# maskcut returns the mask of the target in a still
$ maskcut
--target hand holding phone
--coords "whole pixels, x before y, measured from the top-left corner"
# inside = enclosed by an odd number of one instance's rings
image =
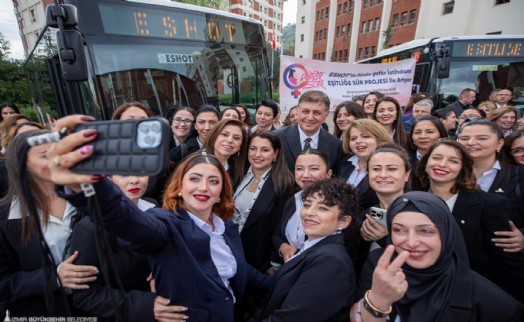
[[[91,157],[75,165],[72,169],[75,173],[83,174],[128,175],[151,176],[159,174],[167,166],[168,156],[170,127],[167,121],[162,116],[143,119],[134,119],[118,121],[99,121],[81,124],[74,128],[74,132],[87,129],[96,129],[97,137],[92,143],[94,152]]]
[[[387,210],[381,208],[375,207],[371,207],[370,210],[370,216],[376,221],[382,225],[382,226],[387,227]]]

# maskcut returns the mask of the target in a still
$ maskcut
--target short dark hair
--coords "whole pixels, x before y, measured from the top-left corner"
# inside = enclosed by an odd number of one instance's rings
[[[423,115],[414,121],[409,137],[409,144],[408,149],[411,151],[417,151],[417,148],[413,142],[413,134],[418,123],[422,122],[423,121],[430,121],[437,129],[441,138],[446,138],[448,137],[448,133],[445,127],[439,119],[434,116],[428,115]]]
[[[226,111],[231,110],[235,112],[238,116],[238,120],[242,121],[241,119],[241,115],[239,111],[236,108],[232,107],[229,107],[225,108],[222,112],[222,118],[223,116],[224,115]]]
[[[328,96],[324,92],[316,90],[311,90],[304,92],[300,97],[298,103],[299,106],[301,102],[318,103],[323,103],[326,107],[327,110],[329,110],[330,104],[330,100]]]
[[[443,108],[436,110],[437,111],[433,112],[433,116],[434,116],[439,119],[447,119],[447,117],[449,117],[452,112],[453,114],[454,110],[450,107],[445,107],[447,108]]]
[[[318,149],[308,149],[300,151],[295,159],[295,163],[299,156],[306,155],[317,155],[323,162],[326,166],[328,172],[330,170],[330,166],[329,159],[326,153]]]
[[[310,196],[316,193],[323,198],[323,203],[329,207],[338,206],[340,211],[339,214],[339,219],[345,216],[357,216],[359,211],[358,195],[355,189],[340,179],[331,178],[328,179],[316,181],[307,186],[302,193],[302,200],[305,201]]]
[[[140,102],[136,101],[131,102],[125,103],[121,105],[114,111],[112,115],[111,120],[120,120],[124,112],[131,107],[136,107],[142,110],[146,113],[147,117],[152,117],[153,115],[151,109]]]
[[[275,117],[277,116],[280,109],[277,103],[272,100],[262,100],[260,104],[256,106],[256,112],[261,106],[265,106],[271,108],[273,113],[273,117]]]

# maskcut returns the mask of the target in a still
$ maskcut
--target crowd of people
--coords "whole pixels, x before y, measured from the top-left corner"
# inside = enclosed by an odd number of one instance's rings
[[[99,321],[388,321],[524,321],[524,120],[512,105],[510,89],[494,90],[490,100],[474,106],[476,90],[465,88],[454,103],[435,111],[432,100],[422,92],[414,94],[405,108],[396,99],[375,91],[336,106],[331,134],[326,126],[331,101],[323,91],[305,91],[281,123],[279,104],[267,99],[256,106],[253,121],[247,106],[239,105],[220,110],[212,106],[180,107],[170,112],[169,167],[156,176],[82,175],[72,172],[72,166],[92,156],[96,130],[84,130],[62,137],[59,142],[29,145],[28,139],[52,133],[38,123],[30,122],[12,103],[1,105],[0,134],[0,301],[9,317],[95,317]],[[129,102],[115,109],[112,120],[143,119],[153,116],[149,108],[138,102]],[[94,121],[91,116],[73,115],[57,120],[54,131]],[[95,196],[86,196],[82,184],[92,184]]]

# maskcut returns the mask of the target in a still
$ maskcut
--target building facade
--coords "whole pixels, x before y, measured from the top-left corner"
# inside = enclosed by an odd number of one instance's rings
[[[295,46],[295,56],[298,57],[328,61],[353,62],[373,57],[381,50],[416,39],[461,35],[498,34],[524,34],[524,25],[519,23],[519,17],[524,11],[524,0],[491,0],[487,1],[465,0],[458,1],[450,0],[340,0],[298,0]]]
[[[27,56],[32,50],[35,45],[41,31],[46,24],[45,13],[45,9],[48,5],[53,3],[53,0],[12,0],[19,28],[25,55]],[[37,48],[34,52],[43,54],[44,48]]]
[[[259,20],[264,24],[264,28],[267,41],[271,44],[274,39],[277,48],[282,48],[283,8],[283,4],[284,0],[230,0],[229,3],[230,12],[234,13],[258,20]]]

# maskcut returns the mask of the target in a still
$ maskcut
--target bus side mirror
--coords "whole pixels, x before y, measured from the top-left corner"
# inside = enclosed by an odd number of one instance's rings
[[[447,45],[443,44],[442,43],[441,47],[436,50],[437,70],[437,78],[440,79],[449,78],[450,68],[450,49]]]
[[[58,6],[52,5],[47,6],[46,11],[46,23],[48,27],[59,28],[58,20],[61,16],[64,29],[65,28],[75,28],[78,24],[78,17],[77,8],[73,5],[63,4]]]
[[[57,32],[57,36],[58,52],[60,60],[60,64],[64,80],[69,81],[86,81],[88,76],[87,66],[84,48],[84,42],[81,33],[75,30],[65,30]],[[66,44],[64,44],[63,39],[65,39]]]

